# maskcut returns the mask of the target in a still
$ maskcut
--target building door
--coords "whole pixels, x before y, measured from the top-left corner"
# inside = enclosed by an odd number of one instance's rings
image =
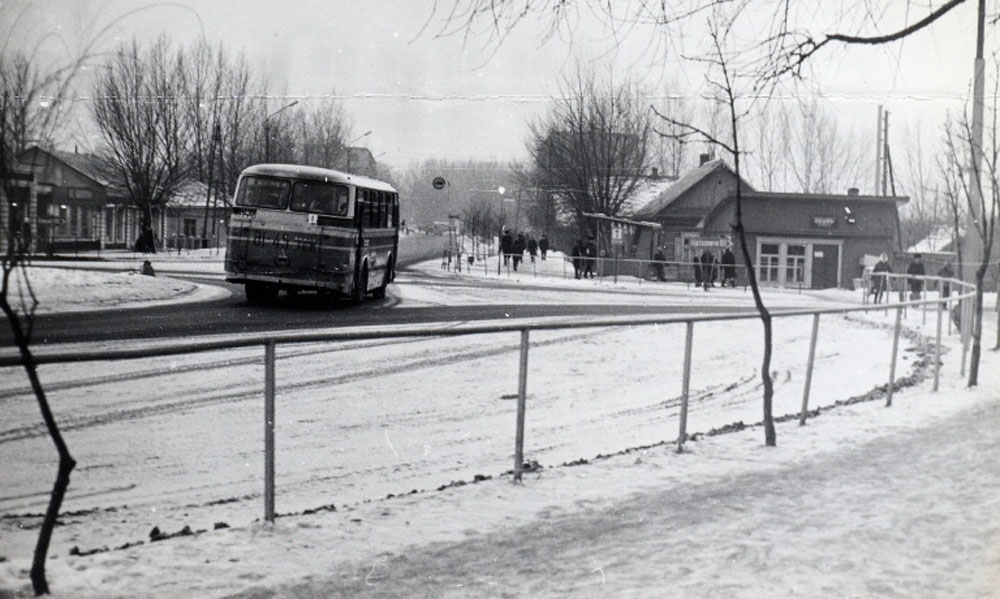
[[[815,289],[836,288],[838,284],[839,245],[830,245],[812,244],[811,288]]]

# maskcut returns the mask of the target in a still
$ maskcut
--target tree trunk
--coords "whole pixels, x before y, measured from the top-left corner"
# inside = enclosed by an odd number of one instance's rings
[[[978,267],[975,272],[976,288],[972,326],[972,340],[970,356],[968,387],[973,387],[978,385],[978,375],[982,349],[981,339],[982,335],[982,323],[984,296],[983,288],[985,275],[988,266],[984,260],[983,264]]]
[[[152,224],[152,207],[147,204],[140,207],[141,213],[140,232],[135,245],[135,251],[143,253],[156,253],[155,240],[155,236]]]
[[[51,538],[63,500],[70,481],[70,475],[76,463],[70,454],[52,413],[44,390],[37,373],[37,366],[29,345],[30,341],[21,324],[21,320],[4,297],[0,304],[10,324],[26,372],[28,376],[49,434],[56,446],[59,457],[57,474],[35,548],[30,575],[32,586],[36,596],[49,593],[45,572],[45,565]]]

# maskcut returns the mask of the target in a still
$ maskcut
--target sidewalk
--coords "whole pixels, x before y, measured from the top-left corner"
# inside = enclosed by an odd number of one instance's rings
[[[925,428],[894,434],[829,454],[808,463],[656,492],[637,493],[612,506],[537,519],[534,523],[452,544],[432,545],[331,573],[322,580],[276,591],[275,597],[707,597],[730,598],[824,597],[975,598],[1000,596],[1000,405],[994,402],[970,409]]]

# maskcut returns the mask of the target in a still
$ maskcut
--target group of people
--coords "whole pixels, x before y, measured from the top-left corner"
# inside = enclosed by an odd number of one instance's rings
[[[598,255],[597,247],[593,236],[589,236],[586,242],[581,239],[577,239],[571,250],[571,261],[574,268],[575,279],[590,278],[595,278],[594,266]]]
[[[879,260],[872,269],[872,281],[869,293],[874,296],[873,303],[880,303],[884,297],[888,300],[885,293],[889,290],[888,274],[893,272],[886,253],[880,255]],[[924,282],[921,277],[926,275],[926,268],[922,260],[922,254],[914,254],[912,261],[907,265],[906,273],[909,277],[908,282],[910,290],[910,300],[916,300],[921,299]],[[955,274],[950,262],[946,262],[937,272],[937,276],[945,278],[952,278]],[[950,285],[943,282],[940,292],[942,298],[950,297]]]
[[[526,236],[523,232],[514,236],[506,229],[500,237],[500,251],[503,257],[504,266],[512,265],[513,270],[516,271],[523,260],[525,251],[528,252],[531,261],[533,264],[540,253],[541,260],[545,261],[549,247],[549,242],[546,234],[537,240],[530,234]]]
[[[714,254],[708,249],[704,250],[700,257],[693,256],[693,268],[696,286],[702,286],[706,291],[711,287],[715,287],[715,282],[721,272],[722,277],[721,286],[736,287],[736,261],[731,247],[727,247],[717,262]]]

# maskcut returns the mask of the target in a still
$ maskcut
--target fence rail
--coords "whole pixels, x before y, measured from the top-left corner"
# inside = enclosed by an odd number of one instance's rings
[[[571,321],[554,321],[522,323],[512,322],[448,326],[416,326],[408,328],[299,332],[218,337],[199,341],[144,342],[128,348],[90,350],[86,349],[66,350],[41,348],[35,355],[36,363],[44,364],[134,359],[263,346],[265,371],[264,394],[265,460],[264,503],[265,519],[273,522],[275,515],[274,459],[275,455],[275,393],[276,383],[275,358],[277,345],[422,337],[449,337],[514,332],[520,334],[520,348],[513,478],[520,481],[525,468],[523,462],[524,428],[526,408],[528,360],[531,331],[560,330],[605,327],[684,324],[686,329],[677,451],[682,451],[687,438],[687,418],[695,323],[757,319],[757,312],[701,315],[667,315],[587,318]],[[942,315],[947,306],[955,305],[963,344],[962,371],[963,376],[971,329],[974,286],[959,280],[927,276],[924,281],[948,282],[956,292],[949,297],[835,308],[779,310],[771,313],[772,319],[812,315],[813,321],[799,424],[806,424],[813,370],[821,316],[864,312],[896,310],[889,374],[887,405],[891,405],[893,392],[902,315],[907,308],[932,307],[937,311],[937,331],[935,343],[934,390],[938,389],[940,362]],[[14,367],[22,364],[22,358],[9,352],[0,356],[0,367]],[[907,275],[888,275],[906,280]]]

